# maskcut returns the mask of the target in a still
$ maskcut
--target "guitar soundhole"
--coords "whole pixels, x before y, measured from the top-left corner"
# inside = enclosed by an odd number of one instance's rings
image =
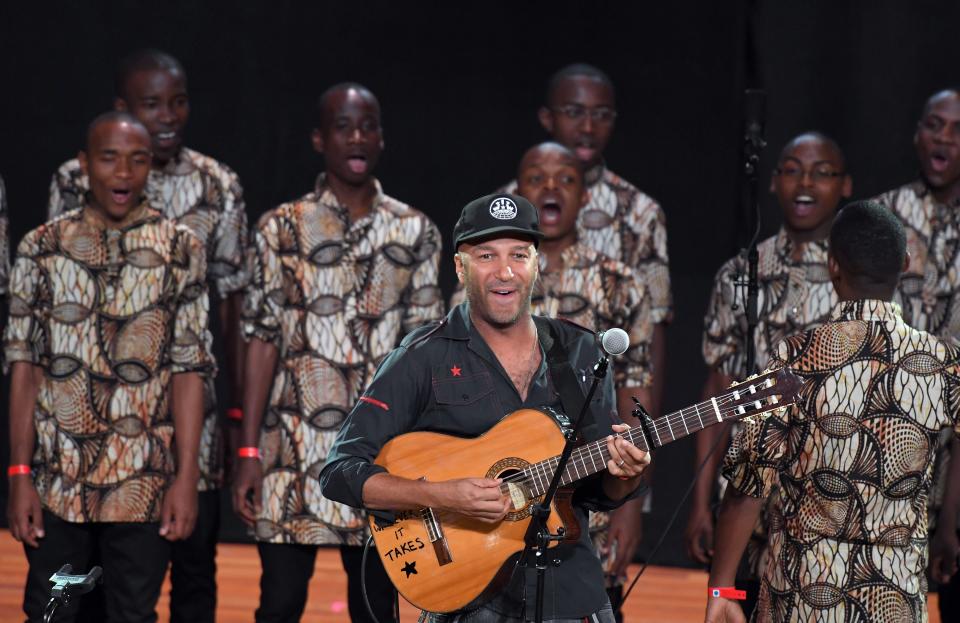
[[[524,477],[523,471],[530,463],[517,457],[507,457],[494,464],[488,471],[486,475],[487,478],[500,478],[504,481],[501,487],[502,491],[513,500],[514,511],[508,512],[505,518],[506,521],[518,521],[529,517],[531,504],[536,500],[531,499],[531,484],[528,478]]]

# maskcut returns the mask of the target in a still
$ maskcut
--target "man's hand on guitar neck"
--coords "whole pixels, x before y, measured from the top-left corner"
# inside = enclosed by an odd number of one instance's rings
[[[617,435],[612,435],[607,440],[607,448],[610,458],[607,463],[607,470],[603,478],[603,488],[607,496],[614,500],[622,499],[631,493],[639,486],[642,473],[650,463],[650,455]],[[626,432],[630,427],[625,424],[614,424],[612,427],[616,434]]]
[[[500,479],[469,478],[432,482],[402,478],[385,473],[379,473],[372,476],[363,484],[363,505],[371,509],[407,510],[426,507],[458,513],[486,523],[496,523],[502,520],[511,508],[511,500],[500,492]]]

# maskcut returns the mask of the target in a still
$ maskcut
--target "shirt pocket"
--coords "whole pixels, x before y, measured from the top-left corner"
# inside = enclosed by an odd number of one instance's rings
[[[434,397],[438,405],[451,406],[461,406],[472,405],[484,399],[490,399],[494,389],[489,375],[485,373],[442,379],[433,379],[433,385]]]

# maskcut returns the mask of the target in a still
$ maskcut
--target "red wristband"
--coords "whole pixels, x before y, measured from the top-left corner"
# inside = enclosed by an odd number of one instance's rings
[[[236,421],[242,421],[243,417],[242,409],[238,408],[228,408],[226,411],[226,415],[228,419]]]
[[[744,600],[747,598],[745,590],[739,590],[734,587],[711,587],[708,594],[712,597],[716,597],[734,600]]]
[[[261,459],[262,457],[259,447],[242,447],[238,449],[238,456],[241,458],[250,458]]]
[[[8,468],[8,476],[24,475],[28,475],[31,473],[31,469],[29,465],[23,464],[19,464],[15,465],[10,465]]]

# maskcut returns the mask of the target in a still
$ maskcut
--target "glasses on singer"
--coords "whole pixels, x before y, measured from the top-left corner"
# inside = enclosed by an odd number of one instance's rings
[[[842,177],[845,173],[841,171],[836,171],[831,169],[821,168],[811,170],[807,170],[796,167],[779,167],[773,170],[775,175],[797,180],[801,179],[808,173],[813,181],[816,182]]]
[[[582,120],[585,116],[589,114],[591,120],[596,123],[609,123],[614,121],[617,115],[617,111],[611,108],[604,107],[592,108],[588,108],[578,105],[565,105],[554,108],[553,111],[562,114],[571,120],[577,121]]]

